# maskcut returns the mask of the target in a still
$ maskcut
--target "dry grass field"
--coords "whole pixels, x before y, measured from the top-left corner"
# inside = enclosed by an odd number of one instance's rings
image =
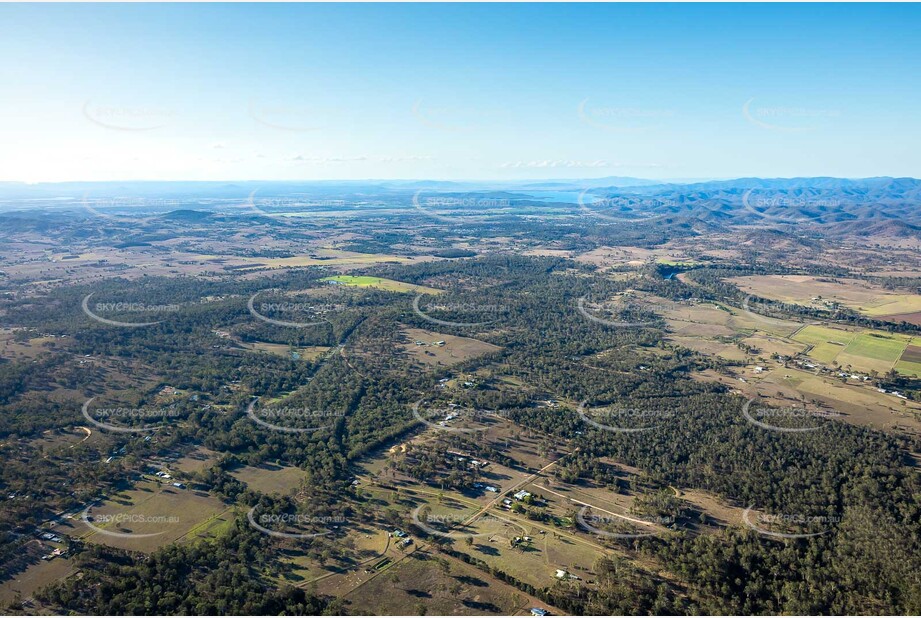
[[[437,367],[448,367],[478,356],[503,349],[498,346],[470,338],[445,334],[425,329],[403,328],[401,331],[404,336],[401,347],[412,360],[428,368]],[[444,345],[435,345],[441,341]]]
[[[90,508],[88,512],[90,527],[79,515],[58,525],[56,530],[68,535],[79,537],[90,543],[99,543],[130,550],[148,553],[177,540],[195,537],[198,530],[207,531],[212,520],[216,519],[230,509],[218,499],[206,493],[188,488],[180,489],[169,484],[147,479],[139,482],[135,488],[121,492]]]
[[[304,472],[296,467],[286,466],[279,466],[271,464],[263,464],[257,467],[253,466],[244,466],[231,472],[233,477],[245,483],[251,489],[266,494],[290,494],[296,491],[305,477]]]

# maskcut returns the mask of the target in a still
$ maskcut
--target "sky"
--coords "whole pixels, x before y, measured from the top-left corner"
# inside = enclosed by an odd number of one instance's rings
[[[656,179],[819,176],[921,176],[921,70],[921,5],[901,5],[410,4],[0,5],[0,181],[423,179],[531,179],[627,176]]]

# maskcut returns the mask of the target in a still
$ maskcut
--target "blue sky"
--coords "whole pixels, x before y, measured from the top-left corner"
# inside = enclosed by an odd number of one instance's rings
[[[581,178],[613,175],[652,178],[722,178],[744,176],[921,176],[919,100],[921,93],[921,7],[914,5],[380,5],[0,5],[0,180],[31,181],[151,179],[166,180],[428,178],[459,179]]]

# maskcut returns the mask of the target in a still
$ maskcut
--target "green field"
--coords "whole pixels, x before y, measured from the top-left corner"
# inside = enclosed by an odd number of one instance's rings
[[[831,363],[851,342],[855,337],[856,333],[822,326],[809,325],[797,332],[792,338],[796,341],[814,346],[808,355],[823,363]]]
[[[412,292],[432,294],[439,294],[443,290],[383,278],[368,276],[338,275],[322,279],[322,281],[335,282],[345,285],[357,287],[372,287],[388,291],[401,292]]]
[[[808,325],[796,333],[792,338],[796,341],[812,345],[812,349],[808,355],[818,361],[827,364],[834,362],[843,367],[850,365],[854,370],[867,372],[874,371],[884,373],[894,368],[902,374],[921,376],[921,364],[918,360],[915,347],[921,340],[906,335],[887,333],[880,331],[848,331],[824,326]]]
[[[904,351],[908,344],[906,340],[895,335],[887,335],[875,333],[861,333],[852,340],[845,350],[846,354],[865,357],[892,363],[896,362]]]

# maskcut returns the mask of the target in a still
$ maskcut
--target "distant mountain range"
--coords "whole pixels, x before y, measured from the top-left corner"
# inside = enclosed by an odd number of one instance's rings
[[[627,177],[607,177],[592,179],[501,182],[493,181],[405,181],[383,180],[353,181],[303,181],[173,182],[141,181],[132,182],[0,183],[0,211],[73,208],[88,199],[137,198],[140,204],[156,199],[163,200],[161,212],[186,209],[209,210],[209,202],[247,201],[254,194],[258,199],[271,197],[326,198],[347,202],[370,200],[406,205],[417,192],[458,195],[485,194],[523,203],[530,201],[569,203],[615,220],[646,219],[652,217],[678,217],[720,225],[777,224],[812,224],[835,225],[842,233],[869,234],[874,230],[897,235],[917,236],[921,220],[921,179],[881,177],[858,179],[826,177],[782,178],[744,178],[695,182],[667,182]],[[854,222],[874,223],[873,227]]]

